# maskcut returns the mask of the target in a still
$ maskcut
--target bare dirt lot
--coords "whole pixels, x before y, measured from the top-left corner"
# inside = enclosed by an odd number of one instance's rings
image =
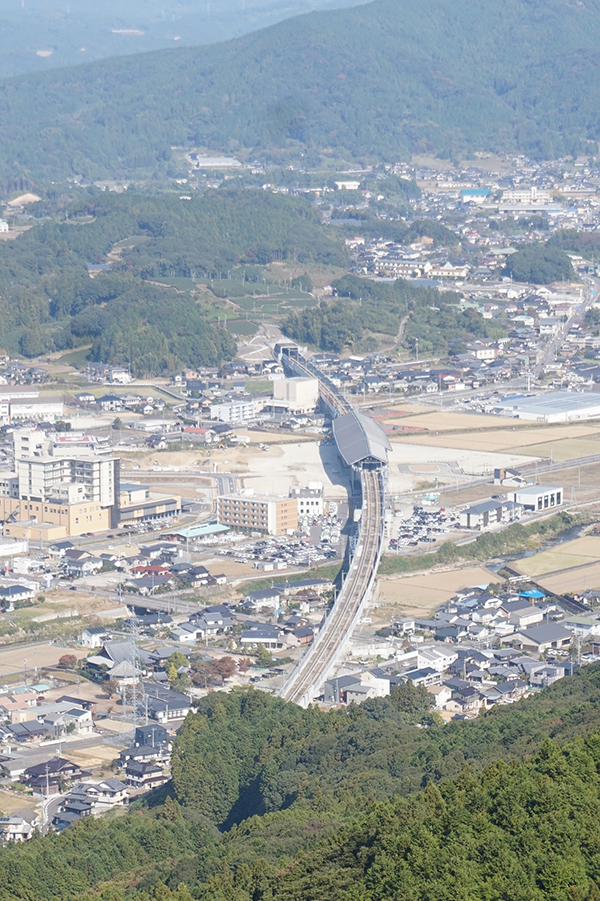
[[[17,648],[8,648],[0,651],[0,681],[5,677],[13,673],[22,672],[26,667],[32,680],[34,677],[35,667],[56,666],[61,656],[68,653],[80,658],[87,656],[87,650],[61,647],[47,642],[40,642],[25,646],[21,646]]]
[[[437,476],[439,486],[458,484],[467,477],[492,475],[495,467],[513,467],[531,461],[531,457],[472,449],[452,447],[452,437],[437,439],[440,443],[429,447],[426,443],[406,442],[392,440],[392,449],[389,454],[389,484],[391,493],[403,493],[414,489],[424,480],[431,482]],[[405,467],[410,467],[408,472]]]

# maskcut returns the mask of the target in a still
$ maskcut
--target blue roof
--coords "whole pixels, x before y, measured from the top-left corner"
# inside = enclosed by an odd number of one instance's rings
[[[546,596],[543,592],[533,589],[535,590],[530,590],[522,592],[519,592],[519,596],[522,597],[533,598],[540,599]]]

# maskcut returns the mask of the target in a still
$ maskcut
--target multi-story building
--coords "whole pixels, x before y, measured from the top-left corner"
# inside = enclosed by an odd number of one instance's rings
[[[7,424],[26,420],[31,421],[47,421],[60,419],[64,412],[64,406],[62,400],[58,397],[45,396],[40,399],[38,390],[34,388],[15,386],[0,391],[0,423]]]
[[[255,418],[260,407],[259,403],[252,399],[248,399],[226,403],[211,405],[210,411],[211,419],[227,423],[247,422]]]
[[[324,499],[323,484],[320,482],[309,482],[308,486],[304,487],[293,487],[290,491],[290,497],[295,498],[298,506],[298,512],[299,518],[310,516],[315,517],[322,516],[324,508]]]
[[[273,396],[274,402],[283,402],[290,412],[299,413],[308,413],[314,411],[319,398],[319,386],[317,378],[309,378],[295,377],[275,380],[273,384]]]
[[[298,530],[298,504],[296,498],[267,496],[239,495],[227,495],[219,497],[218,504],[218,520],[221,524],[236,528],[265,532],[274,535],[292,532]]]
[[[134,524],[142,521],[166,519],[181,514],[181,498],[178,496],[150,495],[149,486],[132,483],[125,483],[121,482],[119,496],[120,524]]]
[[[59,439],[54,440],[41,431],[24,429],[13,432],[15,465],[13,472],[0,474],[0,514],[4,522],[4,535],[14,538],[53,539],[116,527],[119,521],[119,460],[109,454],[109,449],[98,444],[61,443]]]

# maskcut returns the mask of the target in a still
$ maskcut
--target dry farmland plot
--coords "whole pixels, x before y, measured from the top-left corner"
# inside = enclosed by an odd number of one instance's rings
[[[590,563],[590,565],[564,572],[556,575],[540,576],[537,580],[542,587],[548,591],[558,594],[566,594],[582,592],[588,589],[600,589],[600,563]]]
[[[392,440],[408,444],[413,441],[426,445],[489,452],[499,451],[530,456],[550,456],[551,445],[557,448],[566,442],[573,443],[576,448],[579,441],[583,447],[593,446],[597,448],[600,444],[597,438],[598,427],[574,426],[538,428],[521,428],[508,425],[504,428],[498,429],[496,420],[496,429],[483,432],[468,432],[420,435],[411,437],[394,434]],[[573,453],[572,456],[581,456],[597,452],[596,450],[586,450],[580,453]],[[561,459],[569,459],[568,455]]]
[[[600,537],[588,536],[573,540],[526,558],[520,560],[513,564],[514,568],[527,575],[536,576],[555,572],[559,570],[588,565],[593,565],[600,561]]]
[[[379,578],[377,601],[379,607],[391,608],[394,614],[415,615],[425,616],[452,596],[457,590],[474,585],[487,585],[494,581],[496,576],[484,567],[480,566],[433,573],[401,577]]]
[[[547,458],[552,458],[554,462],[561,462],[582,457],[594,455],[600,453],[600,436],[596,435],[585,437],[565,438],[561,440],[549,440],[542,444],[532,445],[525,447],[516,447],[515,452],[525,453]]]
[[[87,769],[104,766],[108,764],[118,756],[115,748],[103,745],[100,742],[93,747],[87,748],[79,748],[75,751],[72,751],[66,746],[68,753],[68,758],[79,765],[83,768]],[[100,721],[101,728],[104,721]]]
[[[7,791],[0,790],[0,811],[5,815],[10,815],[16,811],[26,807],[31,808],[35,808],[38,802],[29,795],[19,794]]]
[[[431,431],[476,430],[483,429],[496,430],[500,427],[498,417],[474,414],[435,410],[414,415],[408,415],[401,421],[412,426],[425,428]],[[390,424],[396,424],[398,419],[390,419]],[[404,409],[408,413],[409,409],[405,405]],[[379,420],[385,423],[386,419]]]

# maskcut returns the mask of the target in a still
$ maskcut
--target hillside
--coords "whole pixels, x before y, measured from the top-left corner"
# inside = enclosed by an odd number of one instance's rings
[[[173,787],[159,790],[124,817],[86,818],[62,834],[0,849],[0,901],[55,901],[103,899],[107,901],[216,901],[316,901],[321,898],[377,901],[392,898],[506,901],[598,901],[600,788],[600,667],[591,665],[527,701],[494,710],[476,721],[441,725],[430,709],[428,692],[407,686],[390,698],[378,699],[339,712],[306,711],[254,690],[210,694],[187,719],[176,742]]]
[[[202,291],[191,278],[247,266],[253,273],[274,260],[311,261],[342,264],[347,260],[340,238],[328,235],[312,205],[303,199],[278,196],[267,192],[223,191],[182,200],[176,195],[105,194],[69,205],[60,222],[55,218],[42,219],[15,241],[0,243],[0,347],[31,357],[92,342],[91,358],[130,366],[138,374],[156,373],[184,366],[218,365],[235,354],[236,346],[231,335],[215,325],[215,320],[232,311],[207,290]],[[187,289],[169,287],[169,279],[184,278]],[[111,267],[90,279],[89,267]]]
[[[445,155],[475,150],[520,151],[552,158],[587,148],[600,137],[600,126],[595,100],[600,84],[600,2],[572,3],[561,0],[456,0],[451,5],[444,0],[379,0],[366,6],[307,14],[225,43],[202,48],[183,48],[102,61],[89,65],[13,79],[0,84],[0,115],[4,126],[0,155],[0,179],[24,174],[43,179],[168,171],[173,146],[198,146],[283,162],[304,153],[306,163],[325,153],[357,160],[396,160],[418,150]]]

